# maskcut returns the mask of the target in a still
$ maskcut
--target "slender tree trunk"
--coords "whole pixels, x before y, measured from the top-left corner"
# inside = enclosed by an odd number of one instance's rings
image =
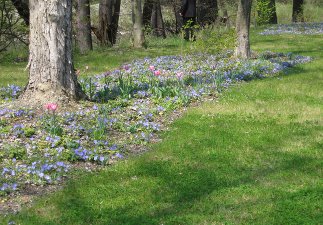
[[[82,54],[87,52],[93,49],[92,44],[91,27],[90,8],[90,4],[89,0],[78,0],[77,9],[77,13],[78,37],[77,35],[78,44],[80,51]]]
[[[115,0],[114,3],[114,8],[112,18],[112,22],[109,29],[110,31],[110,35],[109,35],[111,43],[114,45],[116,43],[117,37],[118,27],[119,23],[120,11],[121,0]]]
[[[293,0],[293,7],[292,18],[292,22],[304,22],[303,8],[304,4],[304,0]]]
[[[135,48],[139,48],[143,47],[144,43],[143,23],[142,10],[141,4],[141,0],[132,0],[132,12],[133,30],[133,45]]]
[[[202,25],[203,26],[208,24],[212,24],[216,21],[218,14],[218,9],[217,0],[198,0],[197,7],[197,13],[198,23]]]
[[[183,20],[179,13],[180,11],[181,4],[181,0],[174,0],[173,3],[173,9],[175,16],[176,25],[176,29],[175,32],[178,33],[180,32],[183,25]]]
[[[151,24],[152,13],[154,5],[154,1],[156,0],[144,0],[143,11],[143,23],[144,27],[149,27]]]
[[[252,0],[239,0],[238,10],[237,15],[236,21],[237,41],[237,46],[235,52],[236,57],[249,58],[250,56],[250,43],[249,39],[250,19]]]
[[[29,26],[29,4],[28,0],[11,0],[16,9],[17,9],[18,13],[22,19],[23,19],[27,26]]]
[[[85,94],[83,93],[75,75],[72,58],[72,31],[71,26],[72,6],[70,0],[53,0],[49,1],[39,0],[30,0],[29,4],[30,8],[30,42],[29,75],[29,81],[24,92],[20,98],[22,101],[31,103],[33,105],[38,104],[42,104],[50,102],[61,102],[66,103],[71,100],[77,100],[81,98],[86,98]]]
[[[276,7],[275,0],[270,0],[269,7],[272,9],[271,12],[269,20],[270,25],[271,24],[277,24],[278,22],[277,18]]]
[[[120,8],[121,0],[102,0],[100,1],[99,12],[99,29],[98,29],[100,34],[95,36],[100,37],[99,41],[104,45],[109,45],[111,46],[115,44],[117,35],[119,18],[120,12]]]
[[[166,38],[166,34],[163,20],[161,8],[160,0],[155,0],[153,7],[152,19],[151,19],[153,30],[154,35],[158,37],[161,37]]]

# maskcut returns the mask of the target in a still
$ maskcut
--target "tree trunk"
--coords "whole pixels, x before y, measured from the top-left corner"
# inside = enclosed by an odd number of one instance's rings
[[[16,9],[17,9],[18,13],[22,19],[23,19],[27,26],[29,26],[29,4],[28,0],[11,0]]]
[[[110,35],[109,35],[111,43],[114,45],[116,42],[117,38],[118,26],[119,22],[120,10],[121,0],[115,0],[114,4],[114,8],[112,18],[112,22],[110,26]]]
[[[303,8],[304,4],[304,0],[293,0],[293,7],[292,18],[292,22],[304,22]]]
[[[100,1],[99,12],[99,29],[100,35],[96,35],[102,39],[98,40],[104,45],[109,45],[111,46],[115,44],[117,35],[119,18],[120,12],[120,8],[121,0],[102,0]]]
[[[144,1],[143,10],[143,23],[144,27],[150,27],[151,23],[152,13],[154,5],[154,1],[156,0],[146,0]]]
[[[143,20],[142,13],[141,0],[132,0],[132,12],[133,30],[133,45],[135,48],[139,48],[143,47],[144,43],[144,39],[143,26],[142,22]]]
[[[181,1],[179,0],[174,0],[173,3],[173,10],[175,15],[176,27],[175,32],[178,33],[180,32],[183,25],[183,20],[181,16],[180,15]]]
[[[277,24],[278,22],[277,18],[276,7],[275,0],[270,0],[269,7],[272,9],[271,12],[269,20],[270,25],[271,24]]]
[[[153,11],[151,20],[152,24],[153,32],[155,36],[160,37],[166,38],[165,28],[164,25],[161,8],[160,0],[155,0],[153,7]]]
[[[93,49],[92,44],[91,27],[90,8],[90,4],[89,0],[78,0],[77,9],[77,18],[78,32],[77,30],[78,35],[77,39],[78,41],[78,45],[79,49],[82,54],[87,52]]]
[[[249,28],[250,30],[250,18],[251,10],[252,0],[239,0],[239,4],[238,9],[236,21],[237,41],[237,46],[235,52],[236,57],[249,58],[251,54],[250,53]]]
[[[199,0],[197,6],[197,13],[198,23],[203,26],[207,25],[208,24],[212,24],[216,21],[218,14],[218,9],[217,0]]]
[[[51,102],[61,102],[65,104],[71,100],[77,100],[86,97],[77,80],[74,70],[72,58],[72,31],[71,26],[72,6],[70,0],[53,0],[49,1],[39,0],[30,0],[29,4],[30,8],[30,44],[29,48],[30,52],[29,65],[29,81],[24,92],[20,98],[24,102],[28,102],[33,105]]]

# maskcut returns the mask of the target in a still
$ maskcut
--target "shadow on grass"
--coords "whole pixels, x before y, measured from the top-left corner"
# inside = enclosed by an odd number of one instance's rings
[[[176,127],[182,131],[179,135],[175,130],[167,134],[164,144],[156,147],[158,150],[128,161],[123,162],[103,172],[93,175],[85,175],[76,180],[70,182],[66,189],[49,199],[40,201],[40,207],[23,213],[19,216],[25,224],[199,224],[205,221],[211,221],[237,223],[267,224],[292,222],[297,223],[316,223],[319,219],[319,184],[311,186],[304,184],[303,188],[293,191],[284,190],[285,185],[293,185],[292,177],[302,180],[308,177],[316,181],[319,176],[320,161],[309,153],[316,145],[314,140],[310,141],[311,145],[304,149],[304,153],[295,151],[287,152],[282,148],[292,138],[301,138],[305,141],[321,129],[315,124],[281,124],[270,121],[260,121],[240,116],[224,115],[220,118],[207,118],[201,119],[199,115],[191,115],[182,120],[178,121]],[[236,201],[241,195],[248,195],[248,190],[255,190],[265,194],[270,194],[271,198],[261,197],[254,202]],[[253,137],[246,135],[243,131],[243,127],[252,128]],[[274,205],[267,211],[261,211],[269,205]],[[39,212],[40,209],[46,211],[48,215]],[[240,214],[249,213],[244,219]]]

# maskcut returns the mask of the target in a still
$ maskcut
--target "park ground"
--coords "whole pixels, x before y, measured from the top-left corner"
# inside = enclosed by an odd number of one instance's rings
[[[134,156],[94,174],[79,174],[77,178],[68,181],[64,189],[36,200],[32,207],[25,208],[18,215],[10,215],[0,219],[3,224],[10,222],[17,224],[320,224],[323,220],[322,212],[323,198],[322,165],[323,132],[322,125],[323,91],[323,54],[322,35],[280,35],[262,36],[253,30],[251,40],[252,49],[256,51],[292,52],[301,55],[313,57],[313,61],[290,69],[284,74],[270,78],[252,81],[233,86],[213,101],[188,109],[183,116],[172,124],[169,130],[161,134],[162,142],[150,146],[151,150],[139,156]],[[94,54],[77,59],[76,65],[93,67],[96,62],[89,60]],[[157,47],[151,55],[170,54],[181,49],[167,47],[167,52],[158,52]],[[117,61],[107,66],[113,67],[125,62]],[[141,54],[131,52],[128,60]]]

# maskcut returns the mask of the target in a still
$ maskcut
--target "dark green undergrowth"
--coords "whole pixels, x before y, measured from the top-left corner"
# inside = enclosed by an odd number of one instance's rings
[[[10,215],[1,219],[3,224],[13,220],[17,224],[178,224],[320,224],[323,219],[322,207],[323,203],[322,154],[323,143],[322,138],[323,80],[322,69],[323,61],[321,40],[323,36],[259,36],[253,33],[252,46],[254,50],[270,50],[280,52],[292,52],[315,57],[313,62],[289,70],[287,74],[277,77],[237,85],[221,95],[217,102],[204,103],[201,107],[189,109],[184,116],[173,124],[170,130],[162,134],[163,141],[151,146],[152,150],[142,155],[130,158],[95,174],[80,174],[77,179],[70,180],[63,190],[37,200],[31,208],[25,209],[17,215]]]

